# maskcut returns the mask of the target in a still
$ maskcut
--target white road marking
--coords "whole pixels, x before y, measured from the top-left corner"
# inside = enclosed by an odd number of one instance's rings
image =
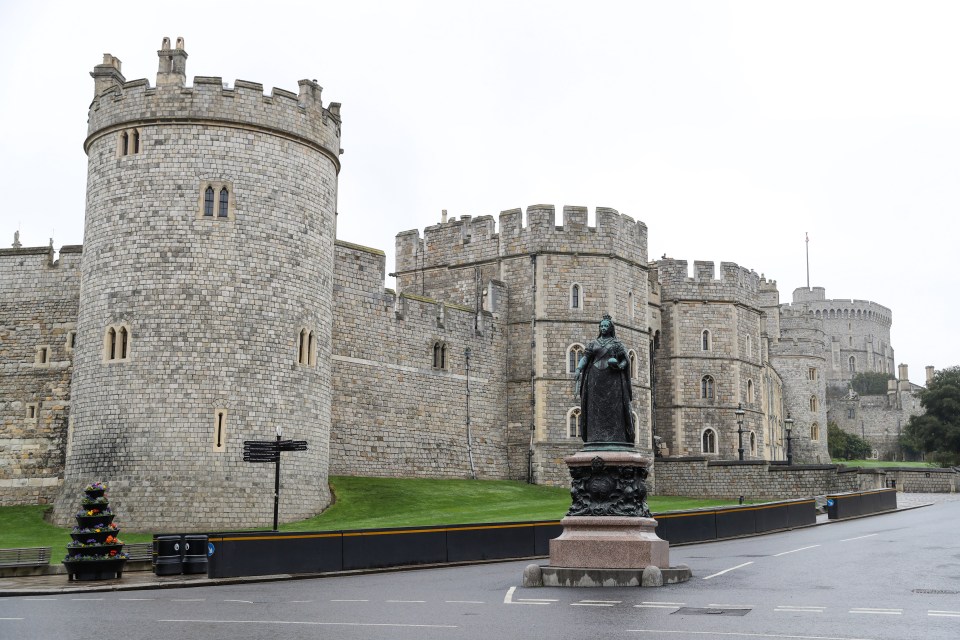
[[[703,580],[707,580],[724,574],[737,569],[753,564],[753,560],[724,570],[714,574],[704,577]]]
[[[172,599],[173,602],[201,602],[205,601],[205,599],[201,599],[197,598],[199,599]]]
[[[293,621],[235,620],[197,619],[162,619],[156,621],[167,623],[228,624],[257,624],[327,626],[377,627],[427,628],[459,628],[454,625],[411,624],[393,623],[370,623],[348,622],[325,622],[303,621]]]
[[[504,604],[512,604],[512,597],[514,592],[516,588],[515,586],[511,586],[506,593],[504,599]]]
[[[293,601],[288,601],[291,603],[310,603],[313,601],[311,600],[297,600]]]
[[[332,599],[329,601],[334,602],[369,602],[369,600],[367,599]]]
[[[677,609],[679,605],[655,604],[638,604],[633,606],[636,608],[652,608],[673,609]]]
[[[419,600],[414,601],[410,600],[386,600],[387,603],[425,603],[425,601]]]
[[[774,612],[790,612],[813,613],[824,613],[825,607],[792,606],[791,606],[786,606],[782,605],[775,607]]]
[[[575,603],[570,603],[570,606],[592,606],[607,607],[611,607],[616,605],[622,603],[622,601],[612,601],[590,600],[582,600]]]
[[[855,614],[866,614],[889,615],[902,615],[903,609],[890,609],[868,608],[852,608],[848,613]]]
[[[638,629],[632,629],[631,631],[641,633],[670,634],[702,635],[715,636],[755,637],[760,638],[778,638],[790,640],[877,640],[872,638],[850,637],[815,636],[799,635],[788,635],[765,633],[728,632],[710,631],[697,631]]]
[[[821,546],[822,545],[816,544],[784,552],[779,553],[774,555],[773,557],[777,557],[797,552]]]
[[[120,601],[150,601],[156,599],[154,598],[119,598]]]
[[[928,610],[928,616],[937,617],[960,617],[960,611],[946,611],[932,610]]]
[[[223,601],[225,602],[244,603],[249,604],[253,604],[253,602],[252,601],[240,600],[239,600],[228,599]]]
[[[876,533],[872,533],[874,534],[869,534],[861,536],[845,539],[841,539],[840,542],[843,542],[857,540],[874,536],[879,535]]]
[[[475,604],[485,604],[485,602],[483,601],[478,601],[460,600],[457,600],[453,601],[443,601],[446,603],[454,603]]]
[[[682,606],[686,604],[684,603],[672,602],[658,601],[642,601],[642,604],[647,605],[669,605]]]

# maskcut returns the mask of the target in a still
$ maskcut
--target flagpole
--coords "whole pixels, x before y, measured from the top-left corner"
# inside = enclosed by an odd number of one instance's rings
[[[810,290],[810,282],[809,259],[809,236],[807,232],[805,232],[806,252],[806,267],[807,285],[807,289]]]

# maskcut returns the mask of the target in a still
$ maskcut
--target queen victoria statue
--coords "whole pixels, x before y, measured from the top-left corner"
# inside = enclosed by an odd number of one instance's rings
[[[599,324],[598,336],[586,346],[585,351],[576,368],[575,390],[581,401],[580,430],[584,443],[611,443],[633,445],[635,438],[635,427],[633,423],[631,407],[632,393],[630,377],[630,362],[623,344],[616,338],[614,325],[610,316],[605,314]]]

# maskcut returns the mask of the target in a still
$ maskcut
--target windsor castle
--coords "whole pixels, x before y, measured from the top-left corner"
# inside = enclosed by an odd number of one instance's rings
[[[534,205],[489,216],[443,217],[437,225],[396,235],[396,290],[385,288],[385,252],[336,238],[341,127],[340,104],[323,102],[317,82],[301,79],[297,93],[240,80],[228,88],[218,76],[187,79],[184,41],[163,39],[156,82],[124,79],[119,59],[107,54],[95,70],[87,134],[88,179],[83,246],[0,249],[0,505],[53,503],[56,523],[69,522],[78,492],[91,480],[109,481],[114,504],[132,529],[161,528],[190,504],[192,529],[251,526],[251,505],[265,504],[273,489],[272,474],[242,460],[243,441],[273,439],[279,426],[287,437],[308,441],[308,451],[286,454],[283,465],[284,519],[301,519],[322,511],[330,502],[328,475],[474,477],[566,485],[564,457],[579,449],[579,411],[572,392],[573,368],[603,313],[610,313],[629,352],[638,450],[650,456],[731,459],[783,461],[789,444],[795,463],[827,463],[827,413],[850,430],[871,430],[878,449],[893,446],[900,426],[919,409],[903,366],[884,397],[868,407],[849,394],[831,402],[830,388],[844,389],[857,371],[895,372],[890,310],[872,301],[828,299],[823,288],[799,288],[783,303],[776,282],[735,264],[648,258],[646,224],[611,209],[597,207],[592,227],[585,207]]]

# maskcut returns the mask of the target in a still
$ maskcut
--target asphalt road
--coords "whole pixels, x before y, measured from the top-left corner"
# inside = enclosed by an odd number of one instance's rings
[[[960,638],[960,501],[913,510],[767,536],[674,548],[670,560],[692,566],[695,576],[690,582],[657,589],[521,588],[522,562],[214,587],[0,598],[0,640],[103,638],[113,640],[203,638],[258,639],[267,638],[410,640],[605,638],[689,640],[696,639],[899,640]]]

